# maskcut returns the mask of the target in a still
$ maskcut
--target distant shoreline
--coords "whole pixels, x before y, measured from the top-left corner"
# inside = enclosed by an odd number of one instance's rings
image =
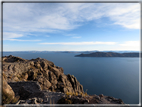
[[[134,53],[136,52],[130,53],[123,53],[109,52],[92,52],[94,53],[85,54],[83,53],[79,55],[75,55],[75,57],[139,57],[139,53]]]

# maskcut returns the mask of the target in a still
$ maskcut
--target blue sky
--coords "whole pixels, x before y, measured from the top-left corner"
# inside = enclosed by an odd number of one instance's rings
[[[3,6],[3,51],[30,51],[34,50],[39,51],[89,51],[94,50],[105,51],[116,50],[120,51],[122,50],[129,51],[127,50],[134,51],[139,51],[140,47],[140,3],[4,3]]]

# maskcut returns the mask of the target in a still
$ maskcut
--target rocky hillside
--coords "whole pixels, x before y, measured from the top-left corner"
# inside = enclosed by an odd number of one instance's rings
[[[54,63],[45,59],[40,58],[28,60],[17,57],[10,55],[11,56],[6,56],[2,58],[3,66],[3,89],[2,94],[3,104],[13,103],[20,104],[53,104],[51,103],[57,104],[55,103],[64,104],[82,104],[86,103],[95,104],[99,103],[106,104],[111,104],[109,103],[116,104],[124,104],[124,102],[120,99],[116,99],[112,97],[103,96],[99,96],[95,95],[91,96],[87,95],[88,94],[83,92],[83,86],[77,80],[74,76],[69,74],[67,75],[64,74],[63,68],[58,66],[54,65]]]
[[[7,56],[3,57],[3,72],[7,79],[7,82],[27,81],[38,81],[40,85],[42,90],[46,90],[48,89],[52,91],[58,91],[66,93],[67,91],[70,92],[75,92],[79,93],[83,92],[83,87],[77,80],[74,76],[69,74],[67,75],[66,76],[63,72],[63,68],[61,67],[55,66],[54,63],[45,59],[39,58],[35,59],[27,60],[17,57],[10,55],[11,56]]]

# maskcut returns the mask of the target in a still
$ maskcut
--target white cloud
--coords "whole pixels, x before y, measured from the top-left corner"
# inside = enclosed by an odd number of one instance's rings
[[[76,36],[78,34],[63,34],[66,36]]]
[[[16,41],[42,41],[40,40],[29,40],[19,39],[15,39],[18,38],[25,36],[22,34],[13,33],[9,32],[3,32],[3,40]]]
[[[46,37],[51,37],[48,35],[46,35]]]
[[[117,4],[115,8],[108,12],[108,18],[109,16],[111,20],[114,21],[114,24],[120,25],[126,28],[133,29],[140,29],[140,4],[127,4],[121,5]]]
[[[3,32],[3,40],[8,40],[9,39],[16,38],[23,37],[23,34],[11,33],[7,32]]]
[[[49,45],[113,45],[117,43],[115,42],[63,42],[55,43],[51,43],[45,42],[47,43],[40,43],[38,44]]]
[[[8,39],[11,41],[42,41],[40,40],[28,40],[16,39]]]
[[[84,24],[82,22],[94,20],[99,19],[104,17],[108,17],[111,21],[114,21],[111,23],[116,24],[125,27],[125,28],[138,29],[140,28],[140,4],[136,3],[85,3],[38,3],[10,3],[5,3],[3,7],[4,7],[3,16],[3,23],[4,31],[9,31],[18,32],[16,31],[25,32],[54,32],[58,30],[69,30],[74,29]]]
[[[119,44],[119,48],[116,49],[120,50],[134,50],[139,51],[140,49],[140,41],[127,41],[122,44]]]
[[[81,38],[81,36],[74,36],[76,37],[71,37],[74,38]]]
[[[124,43],[119,45],[122,46],[127,46],[136,47],[140,46],[140,42],[138,41],[127,41]]]

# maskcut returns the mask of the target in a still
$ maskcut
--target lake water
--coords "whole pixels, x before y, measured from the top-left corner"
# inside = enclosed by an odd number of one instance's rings
[[[107,96],[114,96],[112,97],[123,99],[124,103],[131,104],[138,104],[139,102],[139,58],[132,58],[112,57],[75,57],[73,56],[77,54],[71,53],[37,53],[15,52],[11,53],[7,52],[4,52],[3,55],[4,56],[10,55],[17,56],[21,57],[25,59],[30,59],[39,57],[44,58],[50,61],[51,61],[57,66],[63,67],[65,75],[66,74],[70,74],[75,76],[79,82],[83,85],[84,91],[88,90],[87,93],[91,95],[96,94],[96,95],[103,94]]]

